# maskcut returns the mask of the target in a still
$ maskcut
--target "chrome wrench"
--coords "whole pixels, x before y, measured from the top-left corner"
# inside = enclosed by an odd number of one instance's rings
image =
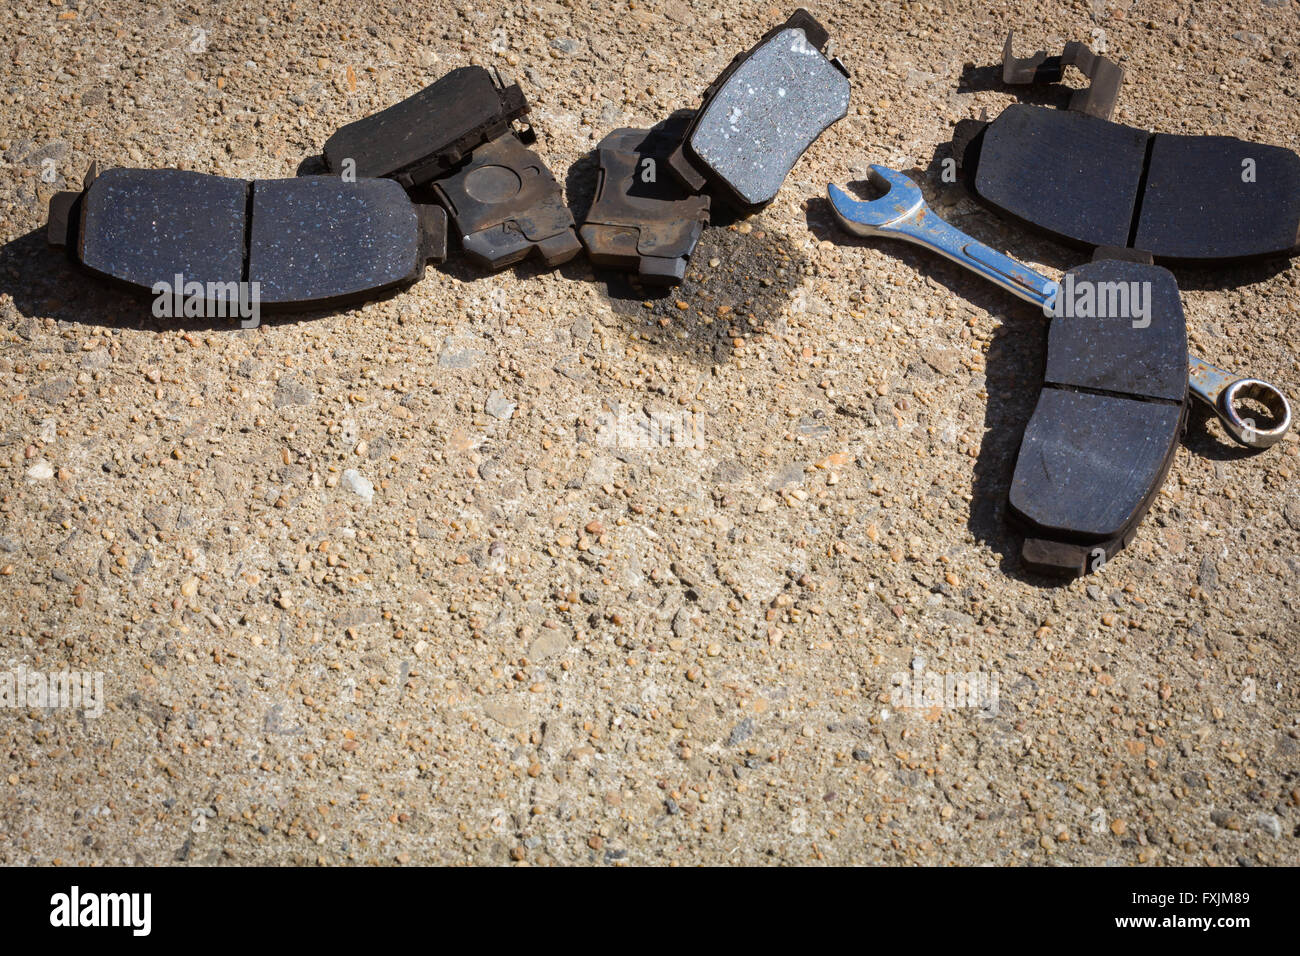
[[[1058,283],[1026,267],[948,224],[928,207],[918,186],[903,173],[874,164],[868,178],[875,188],[887,190],[877,200],[857,200],[835,184],[828,184],[828,195],[837,221],[847,232],[864,237],[889,237],[902,239],[931,250],[975,272],[1018,297],[1051,312],[1060,290]],[[1189,355],[1189,387],[1192,395],[1212,409],[1235,440],[1248,448],[1266,448],[1278,442],[1291,427],[1291,408],[1284,394],[1272,384],[1253,378],[1242,378]],[[1253,419],[1241,411],[1242,400],[1255,401],[1267,409],[1273,424],[1259,428]]]

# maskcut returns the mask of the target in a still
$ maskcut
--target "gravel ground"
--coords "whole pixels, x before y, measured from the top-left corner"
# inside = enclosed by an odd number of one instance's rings
[[[1300,149],[1300,3],[820,3],[816,8],[855,79],[850,115],[821,138],[761,215],[707,230],[684,287],[662,300],[596,275],[581,258],[553,273],[526,267],[487,276],[456,259],[404,293],[350,312],[280,320],[255,330],[157,324],[141,306],[73,272],[42,240],[48,196],[79,185],[87,164],[174,166],[237,177],[290,177],[333,130],[471,62],[500,67],[524,84],[543,153],[579,209],[589,199],[596,141],[618,125],[646,125],[689,105],[728,61],[789,12],[745,1],[524,4],[222,3],[220,13],[128,3],[18,0],[0,42],[0,464],[0,621],[8,670],[101,672],[105,713],[21,706],[0,711],[0,860],[9,863],[946,863],[1271,864],[1300,862],[1300,725],[1297,720],[1298,441],[1246,456],[1199,414],[1137,541],[1095,576],[1061,586],[1023,574],[1003,518],[1006,486],[1041,373],[1045,326],[1034,311],[917,249],[845,238],[829,222],[824,183],[859,178],[872,161],[912,170],[941,212],[981,238],[1051,272],[1081,257],[997,221],[937,175],[954,122],[1015,101],[980,78],[1014,28],[1019,52],[1101,39],[1129,71],[1115,119],[1168,132],[1229,133]],[[1300,340],[1300,267],[1180,274],[1196,351],[1300,394],[1290,343]],[[956,707],[892,698],[895,676],[923,663],[926,674],[981,673],[998,688],[995,706]],[[643,442],[645,422],[674,425],[676,443]]]

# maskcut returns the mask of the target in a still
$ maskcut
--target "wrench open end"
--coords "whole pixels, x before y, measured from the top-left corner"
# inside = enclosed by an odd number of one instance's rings
[[[871,185],[885,192],[874,200],[857,200],[842,188],[834,184],[827,184],[828,195],[837,221],[844,230],[854,235],[869,237],[879,235],[892,225],[913,215],[924,202],[921,190],[910,178],[895,170],[879,165],[871,165],[868,179]]]

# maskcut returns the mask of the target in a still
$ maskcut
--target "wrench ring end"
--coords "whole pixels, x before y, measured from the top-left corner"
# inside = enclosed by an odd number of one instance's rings
[[[1248,447],[1260,449],[1269,447],[1281,440],[1290,428],[1292,419],[1290,404],[1283,393],[1273,385],[1258,379],[1247,378],[1234,381],[1223,390],[1218,401],[1220,415],[1226,427],[1237,441]],[[1258,427],[1252,419],[1244,418],[1238,409],[1238,403],[1243,400],[1255,402],[1266,409],[1274,422],[1269,428]]]

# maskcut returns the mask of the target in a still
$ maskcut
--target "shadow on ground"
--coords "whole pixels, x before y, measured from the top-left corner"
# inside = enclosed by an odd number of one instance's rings
[[[584,256],[562,269],[566,277],[596,281],[624,332],[655,349],[705,366],[726,362],[734,351],[732,339],[757,332],[776,320],[803,279],[807,259],[790,238],[772,231],[760,213],[746,219],[715,201],[710,220],[688,264],[682,284],[667,287],[644,285],[628,274],[594,267]],[[583,221],[593,201],[598,169],[598,153],[594,149],[572,165],[565,178],[566,199],[578,223]]]

